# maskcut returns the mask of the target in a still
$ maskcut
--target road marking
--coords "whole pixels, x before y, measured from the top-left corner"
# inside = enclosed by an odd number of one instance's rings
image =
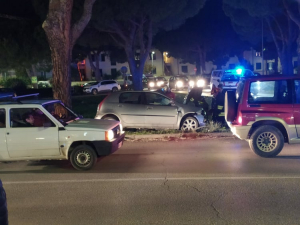
[[[96,182],[110,182],[139,181],[162,181],[166,180],[170,181],[191,180],[200,180],[198,181],[207,180],[265,180],[286,179],[300,179],[300,177],[192,177],[188,178],[185,177],[181,178],[127,178],[121,179],[123,178],[102,179],[93,179],[65,180],[56,180],[34,181],[3,181],[3,184],[7,185],[20,184],[41,184],[62,183],[84,183],[91,182],[89,183]]]

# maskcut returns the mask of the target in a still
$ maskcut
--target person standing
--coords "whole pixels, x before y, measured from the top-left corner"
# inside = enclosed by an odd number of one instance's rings
[[[223,123],[225,122],[224,103],[225,98],[225,94],[223,91],[223,85],[219,83],[217,92],[212,102],[213,116],[212,118],[214,122],[218,122]]]

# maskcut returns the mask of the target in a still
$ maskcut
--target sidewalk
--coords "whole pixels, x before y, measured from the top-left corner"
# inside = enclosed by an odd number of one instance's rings
[[[136,135],[125,135],[125,139],[133,140],[148,139],[158,139],[174,137],[172,138],[189,137],[215,137],[213,138],[219,137],[223,137],[221,138],[228,137],[234,137],[234,135],[230,132],[219,132],[217,133],[187,133],[169,134],[154,134]]]

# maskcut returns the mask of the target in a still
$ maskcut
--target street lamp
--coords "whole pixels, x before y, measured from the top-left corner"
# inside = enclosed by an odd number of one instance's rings
[[[151,54],[152,63],[151,72],[153,76],[153,56],[155,53],[153,50]]]

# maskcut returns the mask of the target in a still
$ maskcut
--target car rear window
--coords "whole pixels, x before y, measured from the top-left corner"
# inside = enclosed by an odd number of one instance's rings
[[[239,81],[240,77],[235,75],[224,75],[221,80],[222,81]]]
[[[248,98],[248,103],[251,104],[259,103],[260,104],[290,104],[292,101],[290,90],[288,87],[288,84],[286,80],[281,80],[277,81],[261,81],[251,82],[250,84],[250,88]]]
[[[119,97],[119,103],[123,103],[136,104],[141,104],[142,100],[142,93],[136,92],[124,92],[126,93],[121,93]]]

